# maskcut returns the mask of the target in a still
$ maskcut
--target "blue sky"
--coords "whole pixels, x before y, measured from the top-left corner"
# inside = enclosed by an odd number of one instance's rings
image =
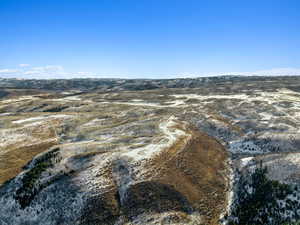
[[[47,78],[72,77],[111,77],[134,78],[162,78],[213,75],[225,73],[232,74],[300,74],[300,0],[250,0],[246,1],[214,0],[82,0],[0,0],[0,77]]]

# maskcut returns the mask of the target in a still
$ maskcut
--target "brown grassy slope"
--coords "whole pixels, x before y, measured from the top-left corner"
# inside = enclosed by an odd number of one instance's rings
[[[201,224],[212,225],[217,225],[221,214],[226,206],[226,192],[228,185],[226,177],[227,172],[226,161],[228,157],[226,152],[221,144],[211,137],[194,129],[179,126],[175,128],[184,130],[192,135],[189,137],[182,137],[171,147],[163,150],[161,154],[146,163],[145,168],[149,173],[146,180],[142,179],[141,182],[137,182],[129,187],[126,191],[125,199],[120,203],[118,197],[118,191],[116,186],[112,185],[110,194],[106,193],[105,196],[99,196],[89,204],[83,217],[82,224],[113,224],[122,216],[125,222],[129,224],[138,217],[150,221],[152,217],[158,219],[157,223],[151,222],[151,224],[160,224],[158,217],[165,218],[167,214],[171,216],[179,215],[177,224],[185,224],[191,222],[188,215],[191,213],[190,209],[200,212],[202,220]],[[110,168],[107,169],[107,175],[113,179]],[[141,220],[139,224],[143,224]]]
[[[226,195],[227,183],[225,174],[227,173],[226,165],[227,155],[226,151],[223,146],[210,136],[195,130],[191,131],[192,137],[187,144],[178,142],[168,150],[164,152],[151,163],[157,165],[157,172],[154,178],[157,182],[170,185],[184,196],[195,210],[199,211],[203,216],[205,224],[213,225],[218,224],[219,217],[226,205]]]
[[[57,140],[55,139],[56,135],[52,127],[37,127],[33,129],[24,130],[24,132],[30,132],[30,134],[33,138],[37,138],[41,141],[37,143],[30,139],[23,143],[16,144],[14,145],[8,146],[5,153],[0,155],[0,185],[6,181],[14,177],[20,173],[25,165],[34,157],[38,154],[48,149],[52,146],[57,144]]]
[[[19,174],[22,170],[22,166],[23,168],[28,162],[32,160],[33,157],[42,152],[48,149],[52,146],[56,144],[56,142],[52,141],[48,142],[46,142],[31,146],[26,146],[11,150],[0,156],[0,185],[6,181],[14,177]]]

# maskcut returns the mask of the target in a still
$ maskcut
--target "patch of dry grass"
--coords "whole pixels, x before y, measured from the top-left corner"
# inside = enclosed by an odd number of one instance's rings
[[[152,166],[155,164],[159,166],[156,171],[154,179],[155,181],[173,186],[175,189],[185,196],[192,207],[203,215],[205,224],[217,225],[221,214],[226,206],[226,194],[227,182],[225,174],[226,170],[226,161],[228,156],[223,146],[213,138],[203,133],[193,130],[192,133],[192,137],[187,144],[183,143],[183,139],[178,141],[174,145],[151,162]]]
[[[32,160],[33,157],[42,152],[57,144],[55,141],[51,141],[47,142],[41,143],[35,145],[22,147],[11,150],[0,156],[0,185],[6,181],[14,177],[19,174],[22,170],[22,169],[28,162]]]

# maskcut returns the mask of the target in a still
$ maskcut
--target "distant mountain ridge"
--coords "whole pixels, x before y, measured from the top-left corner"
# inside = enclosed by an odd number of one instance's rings
[[[85,90],[93,90],[97,89],[105,91],[136,90],[148,90],[160,88],[194,88],[202,86],[209,83],[219,84],[223,84],[227,82],[255,82],[259,81],[264,82],[278,82],[283,84],[288,83],[293,80],[296,82],[300,82],[300,76],[277,76],[273,77],[267,76],[233,76],[229,75],[227,76],[223,75],[221,76],[210,77],[188,78],[166,79],[124,79],[102,78],[84,78],[80,79],[76,78],[72,79],[27,79],[5,78],[0,78],[0,88],[32,89],[57,90],[68,90],[72,89]]]

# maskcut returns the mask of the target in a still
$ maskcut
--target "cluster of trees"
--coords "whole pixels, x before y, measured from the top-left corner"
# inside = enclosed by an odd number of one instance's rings
[[[300,216],[297,212],[300,206],[299,201],[295,200],[287,199],[288,195],[294,194],[296,197],[297,186],[293,187],[290,185],[271,180],[266,177],[267,169],[265,168],[259,167],[249,176],[242,174],[237,184],[237,195],[235,199],[235,206],[229,219],[229,225],[264,225],[268,224],[281,225],[285,224],[292,225],[296,225],[300,223],[288,223],[292,220],[299,220]],[[291,217],[285,217],[286,211],[291,211],[293,216]],[[282,200],[285,201],[285,206],[279,204],[278,200]]]

